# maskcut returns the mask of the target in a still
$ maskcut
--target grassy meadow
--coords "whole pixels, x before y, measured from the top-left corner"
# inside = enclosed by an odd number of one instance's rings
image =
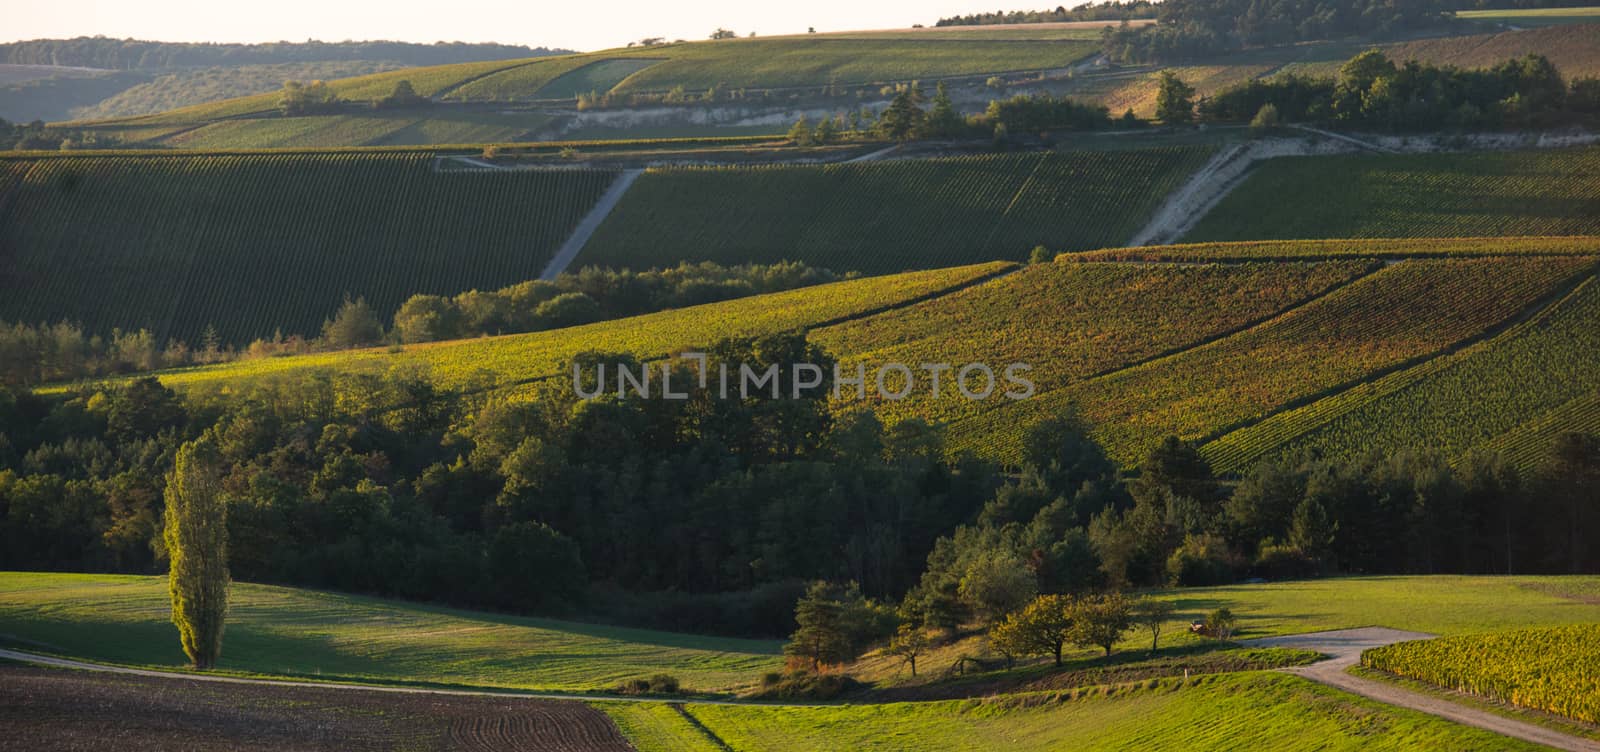
[[[777,642],[708,637],[511,616],[273,586],[236,583],[232,586],[222,672],[376,683],[414,683],[560,691],[604,690],[627,678],[670,672],[694,691],[724,691],[754,683],[762,673],[782,665]],[[0,573],[0,642],[11,647],[121,664],[177,669],[186,664],[170,619],[170,602],[164,577],[66,574]]]

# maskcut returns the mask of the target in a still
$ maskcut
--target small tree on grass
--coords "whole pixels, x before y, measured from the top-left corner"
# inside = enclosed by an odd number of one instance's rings
[[[1195,89],[1182,81],[1176,74],[1169,70],[1163,70],[1160,75],[1160,82],[1156,105],[1156,116],[1165,124],[1186,124],[1193,120],[1193,100]]]
[[[1253,133],[1262,134],[1272,131],[1280,126],[1281,120],[1278,108],[1273,103],[1265,103],[1258,111],[1250,123],[1250,128]]]
[[[1011,614],[990,630],[989,637],[992,648],[1008,656],[1023,655],[1052,655],[1056,666],[1062,665],[1062,654],[1064,646],[1071,641],[1076,633],[1074,614],[1075,605],[1069,597],[1061,595],[1041,595],[1020,610]]]
[[[813,131],[807,119],[803,114],[793,125],[788,133],[788,139],[798,146],[806,146],[811,145],[813,138]]]
[[[913,677],[917,676],[917,658],[926,651],[929,643],[924,629],[919,625],[909,622],[905,622],[900,624],[895,635],[891,639],[887,653],[901,658],[908,664]]]
[[[823,665],[848,663],[855,660],[864,644],[875,636],[877,616],[873,605],[867,602],[855,584],[837,585],[819,581],[811,585],[796,606],[795,616],[798,627],[784,649],[786,655],[806,661],[812,671],[820,671]]]
[[[376,314],[363,298],[351,299],[347,296],[339,310],[332,319],[325,320],[322,331],[322,339],[328,347],[338,349],[375,344],[382,340],[384,335],[383,327]]]
[[[1150,598],[1144,598],[1137,602],[1133,608],[1134,618],[1138,625],[1150,632],[1152,639],[1151,653],[1155,653],[1158,649],[1159,637],[1166,622],[1170,620],[1175,609],[1173,602]]]
[[[1216,639],[1224,641],[1230,640],[1237,626],[1237,619],[1226,607],[1220,608],[1208,615],[1204,623],[1206,634]]]
[[[1074,642],[1081,647],[1101,647],[1106,656],[1110,656],[1115,645],[1132,626],[1132,613],[1128,603],[1120,593],[1114,593],[1082,599],[1076,602],[1073,613]]]
[[[169,588],[172,604],[172,620],[179,630],[182,647],[196,669],[208,669],[214,666],[220,655],[230,578],[227,563],[227,523],[226,506],[221,496],[223,470],[221,456],[209,434],[179,448],[165,493],[165,524],[163,535],[169,558]]]
[[[1047,248],[1041,244],[1033,248],[1030,254],[1029,264],[1042,264],[1052,261],[1053,257]]]

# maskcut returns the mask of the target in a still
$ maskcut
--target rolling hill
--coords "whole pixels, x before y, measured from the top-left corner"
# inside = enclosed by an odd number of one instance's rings
[[[1130,466],[1167,434],[1198,441],[1223,470],[1242,471],[1257,459],[1312,443],[1340,456],[1436,444],[1454,456],[1479,448],[1522,447],[1512,459],[1531,463],[1558,430],[1594,425],[1596,348],[1587,344],[1599,289],[1594,282],[1600,239],[1457,239],[1444,244],[1402,240],[1189,246],[1062,256],[1054,263],[1020,268],[994,264],[863,279],[555,331],[409,347],[402,353],[374,350],[245,361],[161,374],[169,386],[214,388],[266,378],[279,381],[324,370],[379,371],[405,364],[426,367],[445,384],[509,388],[557,375],[564,360],[583,350],[629,352],[649,360],[730,337],[802,330],[846,364],[861,363],[871,370],[891,362],[1030,363],[1038,392],[1033,399],[966,401],[947,390],[939,400],[925,394],[898,404],[868,399],[889,420],[918,416],[946,426],[948,448],[1014,462],[1028,426],[1074,409],[1116,460]]]

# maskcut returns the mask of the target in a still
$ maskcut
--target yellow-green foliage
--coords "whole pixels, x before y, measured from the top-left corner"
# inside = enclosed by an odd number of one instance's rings
[[[1277,415],[1204,446],[1201,451],[1219,471],[1244,471],[1268,454],[1286,454],[1308,449],[1332,456],[1353,456],[1362,452],[1426,446],[1459,457],[1475,448],[1503,449],[1511,461],[1524,467],[1540,461],[1559,432],[1594,429],[1600,422],[1600,304],[1600,287],[1592,277],[1555,306],[1493,338],[1451,356],[1436,358],[1386,377]]]
[[[1600,723],[1600,623],[1485,634],[1466,635],[1400,643],[1366,651],[1361,660],[1367,666],[1448,688],[1476,694],[1590,723]]]
[[[575,354],[589,350],[632,354],[645,359],[659,358],[683,349],[706,346],[723,339],[804,330],[956,288],[1012,268],[1008,263],[995,263],[841,282],[774,294],[659,312],[634,318],[537,333],[407,346],[403,352],[375,349],[245,361],[158,374],[165,385],[184,386],[208,383],[224,385],[231,380],[327,369],[383,371],[396,366],[423,366],[446,386],[516,384],[553,376]]]
[[[884,363],[987,363],[998,369],[1013,362],[1032,365],[1029,377],[1044,393],[1166,353],[1180,350],[1267,318],[1371,270],[1376,262],[1351,260],[1316,263],[1261,263],[1201,265],[1078,263],[1061,260],[1051,264],[1032,265],[1004,279],[885,314],[821,329],[811,338],[841,358],[848,368],[857,362],[873,368]],[[890,402],[869,394],[870,406],[888,423],[913,416],[953,423],[996,407],[998,403],[970,401],[947,385],[935,399],[929,390],[918,390],[906,399]]]
[[[170,564],[168,583],[172,609],[172,621],[178,628],[182,647],[194,666],[203,669],[213,667],[220,656],[229,592],[227,513],[226,501],[222,498],[220,454],[208,436],[180,447],[166,488],[163,536]]]
[[[1075,405],[1113,459],[1126,464],[1137,463],[1163,436],[1176,435],[1188,440],[1208,440],[1261,419],[1296,402],[1352,387],[1387,369],[1403,367],[1480,336],[1592,267],[1594,260],[1584,257],[1540,257],[1536,258],[1425,259],[1403,261],[1258,326],[1192,349],[998,408],[951,427],[954,448],[975,448],[995,456],[1015,457],[1025,428]]]

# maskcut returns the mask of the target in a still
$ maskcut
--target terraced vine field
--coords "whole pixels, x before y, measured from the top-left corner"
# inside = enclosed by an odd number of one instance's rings
[[[1327,456],[1352,456],[1367,450],[1391,451],[1411,447],[1430,447],[1456,457],[1476,448],[1506,448],[1512,460],[1527,464],[1539,459],[1561,429],[1579,428],[1600,415],[1589,407],[1600,387],[1600,286],[1592,277],[1542,315],[1458,354],[1434,359],[1367,384],[1278,415],[1207,444],[1202,450],[1218,470],[1242,471],[1267,456],[1312,449]]]
[[[326,115],[253,119],[224,120],[156,139],[159,144],[178,148],[206,150],[339,147],[343,146],[463,144],[514,141],[526,136],[549,122],[551,118],[541,114],[451,113],[441,111],[427,114],[374,113],[369,115]]]
[[[1379,238],[1600,234],[1600,162],[1600,146],[1534,151],[1404,155],[1351,155],[1278,158],[1263,164],[1199,222],[1184,240],[1188,242],[1346,237]]]
[[[365,297],[385,319],[411,294],[494,288],[537,277],[550,256],[613,179],[612,173],[580,171],[473,174],[433,172],[428,153],[346,153],[318,154],[48,157],[0,159],[0,264],[0,320],[36,322],[77,321],[97,333],[147,328],[159,336],[195,341],[209,324],[228,343],[274,334],[314,333],[347,294]]]
[[[1366,651],[1362,658],[1363,665],[1451,689],[1463,691],[1585,722],[1600,723],[1600,625],[1588,624],[1493,633],[1454,636],[1422,641],[1405,642]]]
[[[819,330],[810,339],[838,355],[848,373],[857,363],[874,371],[883,364],[986,363],[1001,373],[1006,364],[1023,363],[1033,367],[1027,376],[1044,392],[1169,352],[1180,350],[1265,319],[1373,270],[1378,262],[1268,263],[1192,266],[1128,264],[1077,264],[1064,261],[1035,265],[999,280],[892,312]],[[956,392],[954,373],[949,373],[937,398],[926,387],[899,401],[880,400],[875,394],[866,402],[886,424],[914,416],[949,424],[1004,402],[970,401]]]
[[[1119,245],[1139,229],[1165,195],[1208,159],[1211,150],[1194,146],[1131,151],[1003,155],[807,166],[654,169],[642,176],[587,244],[580,259],[586,264],[644,268],[672,265],[682,260],[736,263],[800,260],[830,268],[882,273],[999,259],[1023,260],[1037,244],[1058,252]]]
[[[1593,265],[1584,256],[1517,259],[1410,260],[1396,264],[1254,328],[1190,350],[992,410],[950,427],[951,445],[1014,461],[1026,427],[1075,405],[1113,459],[1133,465],[1164,436],[1177,435],[1189,440],[1208,439],[1253,423],[1304,400],[1347,389],[1389,369],[1405,367],[1480,336],[1549,295]]]
[[[381,371],[392,367],[422,367],[448,386],[521,383],[555,375],[574,354],[587,350],[632,354],[645,359],[659,358],[685,348],[709,345],[721,339],[797,331],[875,312],[884,308],[958,289],[1011,269],[1011,264],[994,263],[884,277],[851,280],[773,294],[671,310],[632,318],[543,332],[407,346],[403,352],[375,349],[245,361],[159,373],[168,386],[220,385],[272,376],[329,369]]]

